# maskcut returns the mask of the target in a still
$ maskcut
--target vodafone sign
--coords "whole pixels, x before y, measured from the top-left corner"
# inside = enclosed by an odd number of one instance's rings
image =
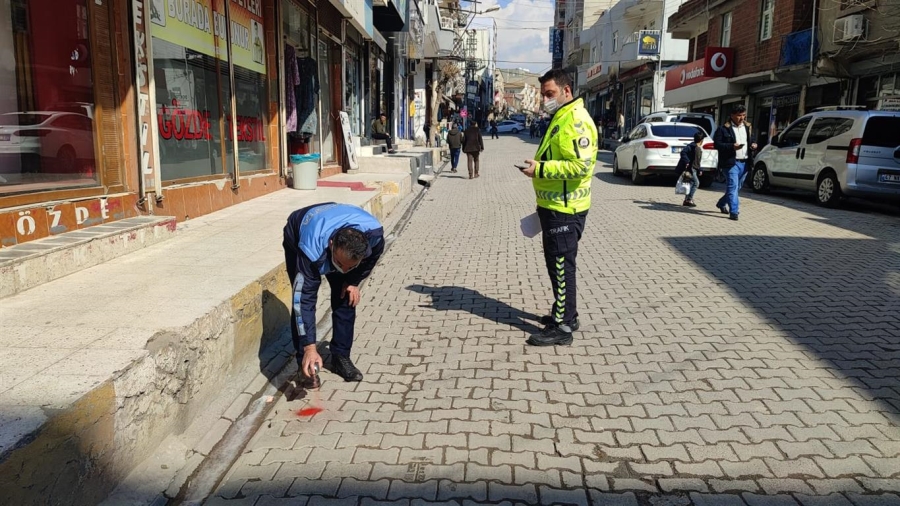
[[[734,67],[734,53],[732,48],[707,48],[705,57],[675,68],[668,71],[666,77],[666,90],[672,90],[695,84],[720,77],[732,77]]]

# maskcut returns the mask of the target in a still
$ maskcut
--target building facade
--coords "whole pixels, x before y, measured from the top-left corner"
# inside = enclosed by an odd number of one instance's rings
[[[395,137],[413,139],[415,127],[410,101],[425,84],[414,80],[408,61],[422,59],[424,21],[418,0],[203,0],[183,3],[160,0],[111,0],[103,3],[84,0],[10,0],[0,3],[0,175],[0,248],[139,215],[165,215],[185,221],[285,187],[288,180],[291,154],[320,154],[320,177],[351,170],[347,151],[366,140],[372,118],[386,111]],[[349,131],[352,146],[345,145],[344,127]]]

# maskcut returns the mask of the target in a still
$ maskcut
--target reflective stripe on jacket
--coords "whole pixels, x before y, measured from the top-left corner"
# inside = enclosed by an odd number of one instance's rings
[[[563,106],[554,114],[535,156],[537,163],[533,184],[539,207],[569,214],[573,214],[588,210],[590,206],[591,180],[596,162],[598,147],[598,132],[590,115],[584,107],[582,99],[578,98]]]

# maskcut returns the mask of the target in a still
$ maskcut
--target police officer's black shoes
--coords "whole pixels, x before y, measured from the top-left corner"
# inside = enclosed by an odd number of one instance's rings
[[[546,326],[551,325],[555,325],[556,323],[552,316],[548,315],[545,315],[540,318],[539,323]],[[578,331],[580,327],[580,322],[577,317],[569,326],[571,327],[571,331],[574,332]]]
[[[342,377],[345,381],[352,382],[357,382],[362,381],[363,377],[362,373],[357,369],[349,357],[333,354],[332,357],[332,372]]]
[[[540,333],[534,334],[525,342],[529,345],[536,346],[571,345],[573,341],[572,330],[569,326],[552,324],[546,326]]]

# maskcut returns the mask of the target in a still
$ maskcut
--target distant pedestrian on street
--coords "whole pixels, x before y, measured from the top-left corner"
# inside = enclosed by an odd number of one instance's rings
[[[619,112],[617,120],[618,134],[618,138],[619,140],[624,137],[625,123],[625,118],[623,113]]]
[[[693,138],[693,142],[689,144],[682,149],[679,162],[676,168],[676,173],[690,173],[691,187],[683,202],[682,206],[693,207],[697,207],[693,199],[696,191],[699,186],[699,178],[702,174],[702,169],[701,165],[703,149],[702,148],[702,143],[706,136],[705,132],[696,132]]]
[[[495,139],[493,138],[499,139],[497,124],[496,120],[491,120],[490,123],[490,127],[491,139]]]
[[[450,152],[451,170],[452,173],[456,173],[459,161],[463,140],[463,136],[455,123],[453,123],[447,135],[447,143]]]
[[[484,151],[484,147],[483,138],[480,130],[477,121],[472,121],[469,126],[465,131],[463,137],[463,151],[467,156],[469,179],[471,179],[479,177],[479,159],[480,153]]]
[[[732,109],[729,121],[717,129],[713,137],[715,148],[718,152],[718,168],[726,173],[727,185],[725,193],[716,205],[722,214],[729,214],[729,219],[737,221],[740,213],[739,204],[739,191],[743,184],[748,170],[752,165],[753,154],[757,147],[756,143],[747,144],[751,138],[751,126],[746,120],[746,107],[742,104],[735,104]]]
[[[381,113],[379,117],[372,122],[372,139],[385,140],[386,142],[389,153],[395,153],[392,143],[392,138],[387,132],[387,117],[385,113]]]
[[[291,322],[292,339],[301,376],[310,379],[314,377],[316,368],[321,369],[323,361],[316,347],[316,303],[322,275],[326,277],[331,289],[332,335],[330,346],[332,371],[347,381],[361,382],[363,376],[350,359],[354,335],[356,307],[360,300],[359,284],[371,274],[384,249],[383,228],[377,219],[359,207],[345,204],[325,203],[302,208],[291,214],[285,227],[283,245],[288,275],[293,287]]]
[[[537,213],[541,224],[544,254],[553,292],[554,301],[549,315],[540,318],[545,329],[527,339],[527,344],[535,346],[569,345],[573,340],[572,333],[579,329],[576,282],[576,260],[579,242],[582,235],[591,201],[591,182],[598,152],[596,127],[582,100],[573,96],[571,77],[565,71],[557,69],[549,71],[539,79],[544,111],[551,116],[548,133],[544,136],[533,160],[525,160],[526,168],[521,172],[532,179],[537,201]]]

